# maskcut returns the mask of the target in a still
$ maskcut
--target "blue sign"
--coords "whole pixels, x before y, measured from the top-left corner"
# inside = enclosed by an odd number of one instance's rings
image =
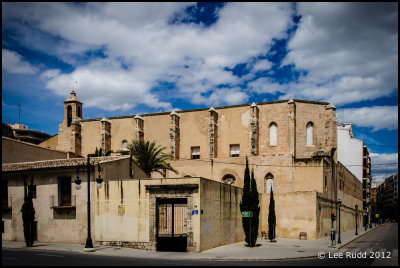
[[[197,214],[198,214],[198,210],[192,210],[192,215]]]

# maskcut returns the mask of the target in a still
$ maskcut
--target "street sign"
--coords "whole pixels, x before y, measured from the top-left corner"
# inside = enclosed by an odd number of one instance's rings
[[[246,211],[242,212],[242,217],[253,217],[253,213],[250,211]]]

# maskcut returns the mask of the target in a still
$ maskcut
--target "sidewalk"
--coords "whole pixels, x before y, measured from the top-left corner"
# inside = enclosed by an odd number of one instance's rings
[[[55,251],[72,252],[86,254],[100,255],[141,258],[164,259],[227,260],[269,260],[292,259],[317,257],[318,252],[336,252],[342,247],[371,230],[378,227],[373,226],[372,229],[364,230],[364,228],[358,228],[358,235],[355,235],[355,229],[341,233],[341,244],[331,247],[330,236],[316,240],[305,240],[282,238],[277,238],[277,243],[272,243],[267,240],[258,238],[257,241],[257,247],[249,248],[245,246],[245,242],[241,242],[204,251],[200,253],[184,252],[161,252],[106,246],[94,245],[95,252],[83,252],[84,245],[78,244],[46,243],[35,243],[31,250],[42,250]],[[7,241],[2,241],[2,248],[26,249],[25,242]],[[338,237],[336,236],[336,242]]]

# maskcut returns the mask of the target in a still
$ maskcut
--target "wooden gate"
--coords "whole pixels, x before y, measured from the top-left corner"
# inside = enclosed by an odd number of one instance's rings
[[[187,236],[185,223],[185,219],[187,204],[187,198],[170,198],[166,199],[162,198],[157,198],[157,216],[156,221],[157,231],[156,235],[157,245],[157,251],[187,251]]]

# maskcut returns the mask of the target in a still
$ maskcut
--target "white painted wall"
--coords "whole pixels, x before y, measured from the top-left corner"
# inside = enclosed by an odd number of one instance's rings
[[[352,131],[352,123],[347,123],[345,124],[338,124],[337,128],[338,138],[338,160],[349,170],[362,182],[363,170],[363,141],[354,138]]]

